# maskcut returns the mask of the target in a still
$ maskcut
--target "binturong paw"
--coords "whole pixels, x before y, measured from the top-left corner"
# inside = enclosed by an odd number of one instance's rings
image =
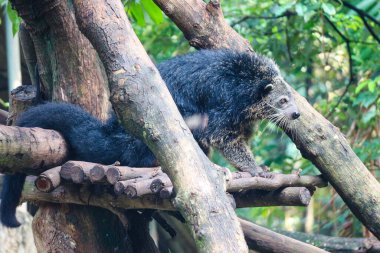
[[[254,177],[259,177],[271,179],[274,178],[274,173],[269,172],[270,168],[269,167],[265,165],[262,165],[257,168],[252,170],[247,171]]]
[[[274,173],[270,172],[262,171],[264,172],[262,172],[257,175],[260,177],[271,179],[273,179],[275,175]]]

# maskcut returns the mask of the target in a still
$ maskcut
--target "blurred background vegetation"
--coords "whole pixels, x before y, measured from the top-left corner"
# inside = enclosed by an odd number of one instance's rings
[[[318,110],[345,134],[357,154],[376,177],[380,178],[380,34],[380,2],[376,0],[331,1],[303,0],[299,1],[291,0],[263,1],[249,0],[222,0],[222,5],[225,17],[231,26],[250,42],[255,50],[274,59],[280,67],[286,80]],[[317,190],[309,207],[293,207],[246,208],[237,211],[239,215],[262,225],[280,230],[301,231],[336,236],[365,236],[368,232],[352,214],[334,190],[330,187]],[[174,56],[193,51],[179,29],[169,20],[151,0],[130,0],[124,1],[125,9],[133,22],[133,27],[152,59],[157,63]],[[302,158],[301,154],[287,136],[267,122],[262,122],[257,128],[257,133],[251,141],[252,149],[259,162],[268,165],[274,171],[289,173],[302,170],[301,174],[319,174],[318,170],[309,162]],[[218,152],[214,152],[212,158],[216,163],[231,167]],[[8,11],[17,31],[17,18],[8,7]],[[0,87],[6,87],[4,80],[0,79]],[[0,0],[0,4],[6,5],[8,1]]]

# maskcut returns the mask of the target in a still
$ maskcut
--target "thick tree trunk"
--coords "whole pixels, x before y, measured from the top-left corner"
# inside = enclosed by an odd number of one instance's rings
[[[175,205],[190,225],[200,252],[244,252],[248,251],[237,217],[229,203],[222,186],[222,177],[217,172],[194,140],[190,131],[183,120],[165,84],[134,33],[120,1],[84,1],[76,0],[74,6],[81,31],[87,36],[99,54],[107,72],[111,93],[111,100],[116,112],[124,125],[129,131],[144,139],[145,143],[149,146],[172,181],[176,192]]]
[[[44,98],[48,100],[65,101],[78,104],[97,117],[104,120],[108,117],[110,110],[109,95],[106,76],[102,65],[95,51],[89,42],[80,32],[76,23],[71,4],[67,1],[62,0],[50,1],[37,1],[15,0],[12,3],[23,20],[25,29],[22,33],[29,32],[21,37],[23,46],[27,50],[35,49],[35,53],[26,54],[30,73],[34,73],[36,58],[38,63],[38,71],[41,78]],[[57,251],[70,252],[75,246],[75,252],[110,252],[117,248],[121,251],[128,251],[126,245],[120,243],[127,233],[123,227],[109,226],[114,221],[118,223],[119,219],[113,215],[109,215],[107,211],[96,211],[92,208],[69,205],[62,206],[45,204],[40,209],[34,220],[35,225],[33,228],[39,252],[53,252]],[[120,240],[112,242],[104,243],[115,233],[120,236]],[[59,235],[59,240],[44,240],[52,235]],[[107,217],[108,221],[101,223],[102,217]],[[75,220],[75,217],[87,217]],[[76,226],[67,226],[67,222]],[[87,234],[91,229],[92,233]]]
[[[297,129],[296,134],[291,134],[291,129],[284,129],[300,150],[303,156],[315,164],[331,183],[357,218],[378,238],[380,238],[380,184],[370,173],[350,147],[347,141],[337,128],[335,127],[312,107],[304,98],[294,91],[295,100],[300,110],[301,116],[294,125]],[[197,48],[216,48],[227,47],[239,50],[251,50],[251,48],[240,35],[230,32],[232,30],[223,19],[219,1],[213,0],[206,4],[199,0],[154,0],[160,7],[176,24],[183,32],[186,38],[197,37]],[[204,29],[198,30],[196,24],[201,24],[203,28],[213,26],[219,29]],[[177,13],[182,13],[179,19]]]

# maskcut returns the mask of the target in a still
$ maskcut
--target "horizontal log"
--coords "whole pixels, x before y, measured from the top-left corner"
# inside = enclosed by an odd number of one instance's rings
[[[62,184],[50,192],[41,192],[35,187],[34,180],[38,177],[29,176],[26,181],[22,195],[22,201],[42,201],[58,203],[69,203],[85,205],[91,205],[109,209],[110,207],[114,208],[133,209],[146,209],[169,210],[175,210],[171,203],[170,197],[160,198],[161,193],[157,195],[151,194],[132,199],[124,195],[119,196],[115,198],[115,195],[106,191],[94,194],[90,189],[90,185]],[[251,207],[272,206],[284,205],[285,206],[304,206],[310,201],[304,199],[301,195],[295,193],[307,191],[307,188],[297,187],[292,187],[270,193],[264,194],[264,191],[260,191],[252,190],[233,194],[237,208],[251,206]],[[172,197],[172,189],[169,189],[170,194],[166,195]],[[289,191],[294,193],[289,195]],[[311,197],[312,193],[309,192]]]
[[[47,130],[39,128],[26,128],[0,125],[0,173],[6,173],[23,172],[28,174],[37,175],[45,170],[61,164],[64,162],[67,156],[67,145],[63,138],[58,132],[51,130]]]
[[[294,174],[274,174],[274,178],[250,177],[246,177],[229,180],[227,183],[227,188],[229,192],[238,192],[244,190],[253,189],[257,189],[271,191],[281,188],[288,187],[309,187],[307,188],[324,187],[328,184],[321,176],[301,176]],[[236,178],[236,176],[231,177]]]
[[[266,206],[306,206],[310,203],[312,192],[308,189],[304,187],[289,187],[273,191],[257,190],[250,190],[242,192],[234,192],[232,195],[234,198],[237,206],[241,208],[246,207],[250,207],[259,205],[263,207]]]
[[[227,192],[232,193],[238,207],[267,206],[306,206],[309,204],[314,186],[322,187],[328,184],[319,176],[304,176],[276,174],[273,179],[269,179],[258,177],[252,177],[249,173],[239,172],[234,173],[229,173],[227,180]],[[156,194],[161,198],[165,199],[169,199],[174,196],[172,183],[166,174],[161,171],[160,167],[148,168],[132,168],[124,166],[107,166],[94,163],[78,161],[69,161],[63,165],[59,171],[61,177],[72,182],[81,184],[86,183],[98,183],[107,184],[115,178],[122,178],[114,175],[121,175],[125,178],[133,177],[133,179],[118,181],[114,184],[114,191],[117,196],[124,194],[130,198],[137,198],[145,195]],[[53,177],[57,175],[50,173],[45,173],[36,180],[45,180],[35,185],[42,191],[47,192],[57,187],[57,185],[51,185],[46,189],[45,181],[54,181],[54,177],[49,179],[49,175]],[[99,176],[98,180],[91,180],[91,171],[96,170]],[[112,170],[112,180],[105,180],[105,175]],[[307,187],[296,187],[302,185]],[[42,189],[39,188],[42,184]]]

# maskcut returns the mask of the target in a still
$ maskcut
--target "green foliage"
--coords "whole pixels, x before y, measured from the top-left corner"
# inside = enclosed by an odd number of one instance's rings
[[[12,9],[11,4],[7,1],[9,0],[0,0],[0,11],[2,10],[5,5],[7,15],[12,23],[12,29],[13,35],[15,35],[19,29],[20,19],[18,16],[16,11]],[[2,21],[0,17],[0,26],[2,23]]]
[[[164,19],[163,18],[163,14],[159,8],[155,4],[152,0],[131,0],[127,1],[123,1],[125,8],[126,11],[140,27],[145,27],[147,19],[151,20],[155,25],[162,23]]]
[[[231,0],[223,0],[222,5],[226,20],[244,37],[249,40],[256,51],[275,59],[283,72],[285,79],[303,95],[323,114],[327,116],[346,135],[355,151],[372,173],[379,177],[380,141],[379,123],[380,109],[380,45],[370,33],[359,14],[337,1],[321,0],[281,0],[273,1],[241,0],[238,4]],[[302,174],[319,174],[318,170],[308,161],[303,159],[293,143],[279,130],[264,122],[257,127],[257,134],[251,141],[251,145],[258,161],[267,165],[274,171],[291,172],[297,169],[302,169]],[[350,212],[336,193],[330,188],[318,190],[314,196],[314,221],[313,228],[314,232],[330,235],[361,236],[363,228]],[[146,11],[144,16],[145,26],[133,15],[135,30],[150,55],[158,62],[176,55],[186,53],[191,49],[180,31],[166,17],[157,25],[151,17],[148,21]],[[281,229],[290,229],[303,231],[306,217],[306,209],[301,207],[272,207],[268,208],[249,208],[238,210],[239,215],[249,218],[260,224]],[[380,21],[380,5],[377,0],[351,0],[350,3]],[[218,152],[214,151],[211,158],[219,164],[232,168]],[[376,34],[380,34],[380,27],[373,21],[365,19]],[[349,54],[346,46],[349,40],[352,63],[352,73],[350,73]]]

